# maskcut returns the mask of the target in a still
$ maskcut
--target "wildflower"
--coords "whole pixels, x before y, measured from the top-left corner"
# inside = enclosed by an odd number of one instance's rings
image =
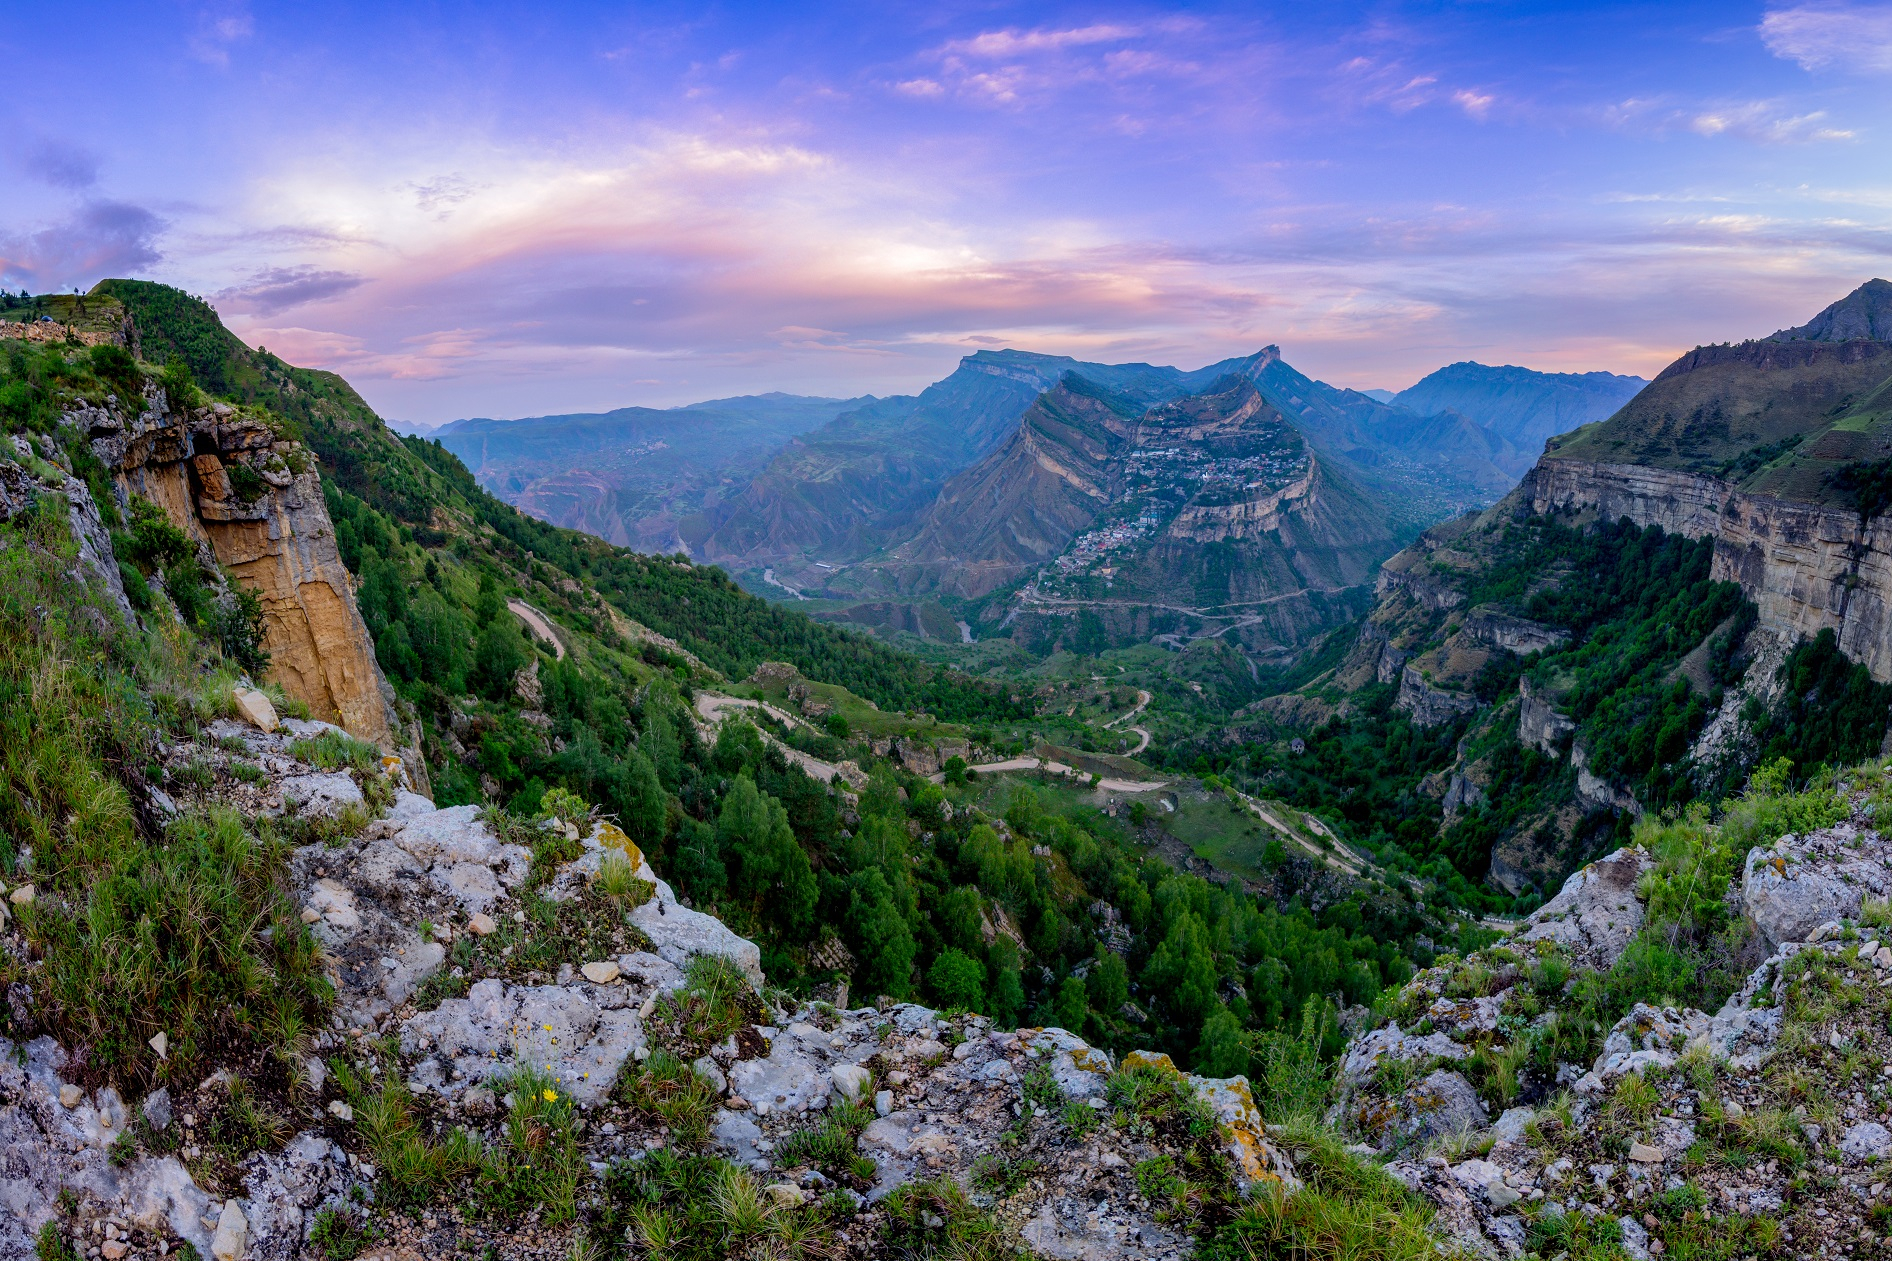
[[[542,1096],[546,1102],[554,1102],[558,1097],[557,1092],[549,1087],[542,1091]]]

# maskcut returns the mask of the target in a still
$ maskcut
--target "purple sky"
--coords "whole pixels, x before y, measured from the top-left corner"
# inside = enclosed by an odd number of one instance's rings
[[[662,404],[772,389],[840,395],[915,391],[974,348],[1002,346],[1193,367],[1274,342],[1296,367],[1338,384],[1397,388],[1454,359],[1651,374],[1684,348],[1794,325],[1872,275],[1892,275],[1892,4],[1555,4],[1484,3],[1351,5],[881,5],[31,6],[0,23],[1,283],[45,292],[130,273],[208,295],[239,334],[297,362],[340,370],[386,415],[420,421]]]

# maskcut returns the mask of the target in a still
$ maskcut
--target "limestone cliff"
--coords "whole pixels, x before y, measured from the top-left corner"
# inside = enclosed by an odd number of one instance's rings
[[[1878,517],[1863,523],[1852,509],[1747,492],[1718,477],[1650,466],[1557,457],[1553,454],[1540,461],[1517,491],[1519,507],[1532,512],[1630,520],[1694,538],[1715,539],[1714,577],[1738,583],[1759,609],[1761,626],[1793,639],[1834,628],[1842,650],[1882,681],[1892,679],[1892,519]]]
[[[71,417],[88,431],[94,451],[112,474],[121,509],[135,493],[161,506],[174,524],[210,547],[217,561],[259,595],[266,621],[266,646],[271,655],[271,677],[289,695],[308,704],[313,715],[390,750],[398,743],[399,726],[346,570],[340,558],[315,467],[305,450],[270,420],[221,402],[187,410],[172,408],[161,390],[152,388],[135,414],[123,406],[89,407]]]

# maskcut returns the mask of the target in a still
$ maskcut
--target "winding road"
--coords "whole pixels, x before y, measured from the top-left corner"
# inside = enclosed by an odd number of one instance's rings
[[[1105,725],[1106,729],[1128,722],[1142,712],[1153,701],[1152,693],[1139,688],[1137,705],[1125,714]],[[1137,733],[1140,738],[1139,742],[1125,754],[1133,757],[1147,748],[1152,738],[1148,729],[1140,726],[1130,726],[1128,730]]]
[[[557,660],[563,660],[566,654],[565,648],[546,617],[533,607],[520,600],[507,601],[507,607],[521,620],[536,637],[550,644]]]

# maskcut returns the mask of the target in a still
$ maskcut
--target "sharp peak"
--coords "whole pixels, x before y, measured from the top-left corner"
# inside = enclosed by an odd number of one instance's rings
[[[1874,277],[1860,285],[1844,297],[1826,307],[1803,325],[1778,331],[1765,340],[1776,341],[1807,340],[1831,342],[1853,340],[1892,341],[1892,281]]]

